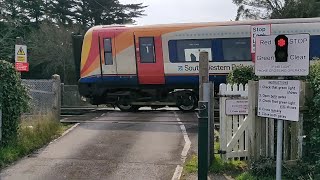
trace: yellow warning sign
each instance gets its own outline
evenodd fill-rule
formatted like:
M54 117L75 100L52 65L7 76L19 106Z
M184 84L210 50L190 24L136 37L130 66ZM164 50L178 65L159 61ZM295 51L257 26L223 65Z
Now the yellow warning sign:
M18 56L17 58L17 62L26 62L25 56Z
M17 53L17 55L25 55L25 53L22 47L20 47Z
M15 48L15 62L25 62L26 64L27 60L27 46L25 45L16 45Z

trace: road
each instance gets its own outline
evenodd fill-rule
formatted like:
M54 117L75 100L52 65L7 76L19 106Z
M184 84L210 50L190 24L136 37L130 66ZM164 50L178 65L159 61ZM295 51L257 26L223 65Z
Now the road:
M117 111L101 110L91 112L81 116L68 117L67 121L77 121L81 122L78 126L69 133L28 157L21 160L12 166L2 171L0 175L1 180L39 179L44 180L49 180L72 179L77 180L81 179L130 180L140 180L156 179L171 180L173 176L178 177L186 153L192 153L197 151L197 120L195 112L189 113L184 113L172 110L156 111L141 111L137 113L128 113ZM191 149L189 147L191 141Z

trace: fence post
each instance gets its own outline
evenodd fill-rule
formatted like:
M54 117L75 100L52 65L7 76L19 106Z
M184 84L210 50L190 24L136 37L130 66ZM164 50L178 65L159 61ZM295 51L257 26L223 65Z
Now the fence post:
M55 116L57 121L60 121L61 107L61 86L60 82L61 84L60 76L56 74L55 73L52 77L53 83L54 101L53 109L53 113Z
M226 84L220 84L219 88L219 92L220 96L219 102L220 108L219 106L220 120L220 151L226 151L227 141L227 135L225 110L225 102L227 98L224 96L222 96L226 90ZM226 155L225 153L221 153L221 157L223 161L225 161L227 160Z
M249 126L248 130L249 134L249 144L250 146L248 150L249 152L249 160L250 162L258 156L258 152L256 150L256 127L256 119L255 121L256 115L257 96L257 82L253 81L249 81L248 84L248 99L249 105L248 110Z

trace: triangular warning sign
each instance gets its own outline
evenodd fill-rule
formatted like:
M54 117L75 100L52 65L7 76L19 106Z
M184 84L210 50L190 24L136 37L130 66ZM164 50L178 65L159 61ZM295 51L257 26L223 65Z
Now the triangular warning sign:
M25 53L23 49L21 48L23 47L20 47L17 53L17 55L25 55Z

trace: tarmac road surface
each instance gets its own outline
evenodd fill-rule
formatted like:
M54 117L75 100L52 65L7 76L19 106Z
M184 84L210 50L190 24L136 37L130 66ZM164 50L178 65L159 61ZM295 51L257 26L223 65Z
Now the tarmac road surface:
M80 116L69 117L67 121L77 121L81 123L68 134L53 142L36 153L19 161L15 164L3 170L0 174L0 180L51 180L70 179L79 180L83 179L90 180L100 179L109 180L153 180L157 179L162 180L171 180L173 176L177 177L180 173L175 170L184 162L183 151L190 153L197 151L197 120L195 112L185 113L173 110L155 111L140 111L136 113L127 113L118 111L104 110L96 111ZM191 141L191 148L185 145L188 139ZM183 126L187 131L183 134Z

